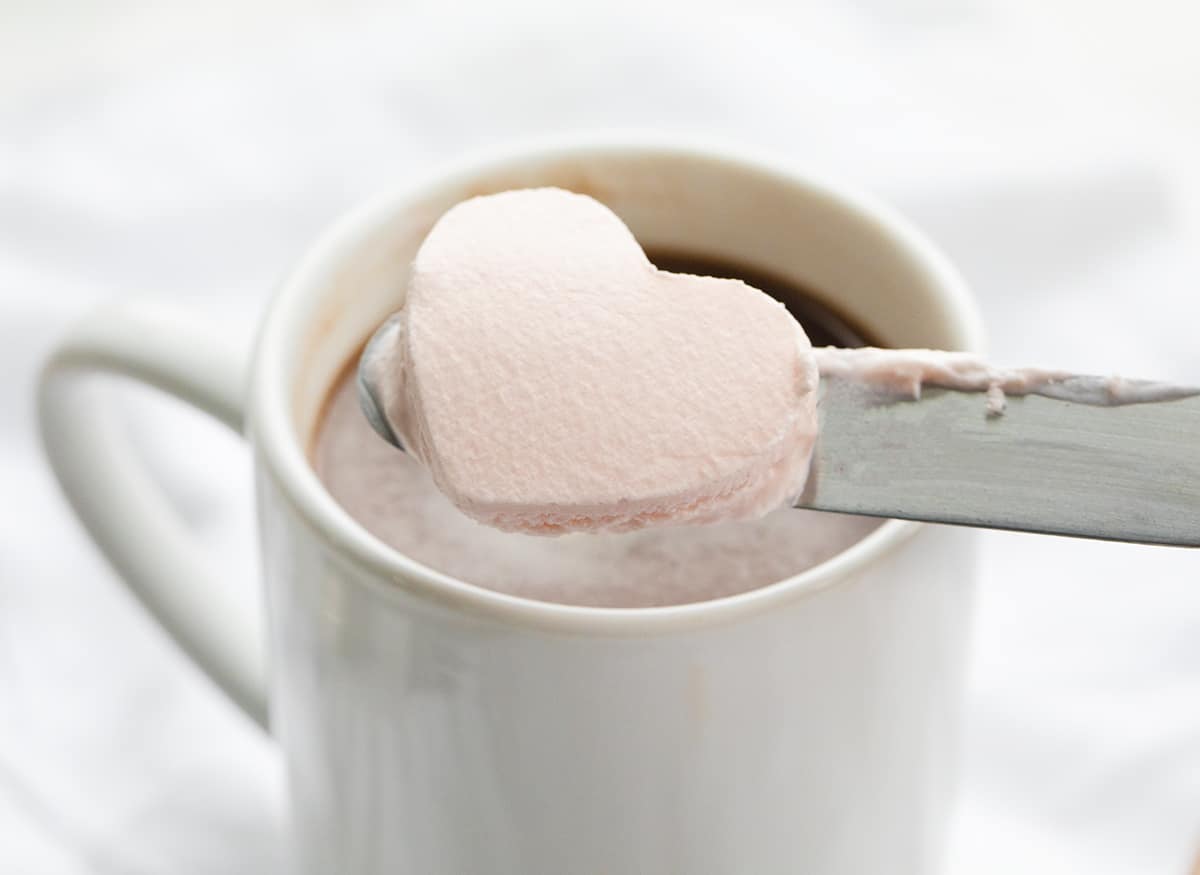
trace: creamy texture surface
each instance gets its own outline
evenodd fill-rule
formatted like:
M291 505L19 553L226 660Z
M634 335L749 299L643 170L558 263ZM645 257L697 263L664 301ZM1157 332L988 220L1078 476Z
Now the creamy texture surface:
M592 198L555 189L511 191L466 201L449 210L430 232L414 261L404 308L375 376L388 417L409 451L425 463L439 489L464 513L497 529L548 534L572 531L624 531L664 524L674 525L757 518L800 494L816 436L817 369L807 336L781 304L738 280L673 274L655 269L623 222Z
M815 352L821 377L850 379L875 387L884 393L915 400L920 398L922 387L928 385L960 391L972 391L986 393L988 412L999 415L1004 409L1006 395L1030 394L1070 377L1070 373L1033 368L998 369L972 353L919 349L894 349L825 347Z
M571 534L553 538L503 532L476 522L461 514L436 486L422 463L390 446L376 435L360 412L353 380L347 375L336 388L314 438L313 467L333 498L364 528L396 550L432 568L479 586L522 597L570 604L615 607L642 607L687 603L736 594L789 578L838 554L881 525L876 519L782 508L758 520L701 526L659 527L618 534Z
M999 368L971 353L934 350L823 347L814 351L821 378L849 379L876 388L883 394L910 400L920 399L922 386L986 393L988 412L998 415L1003 413L1006 396L1036 394L1082 404L1110 406L1168 401L1198 394L1195 388L1144 380L1131 380L1118 377L1091 377L1065 371L1036 368Z

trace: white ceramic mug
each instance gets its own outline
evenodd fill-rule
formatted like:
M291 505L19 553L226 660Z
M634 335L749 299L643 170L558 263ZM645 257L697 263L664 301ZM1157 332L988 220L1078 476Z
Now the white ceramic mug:
M296 869L305 873L439 875L605 873L912 875L937 871L948 815L973 572L969 532L891 521L821 567L755 591L704 603L649 609L603 609L541 603L484 590L423 567L370 536L330 498L311 468L305 451L325 393L375 324L399 304L410 258L438 215L464 197L508 188L554 185L591 194L615 209L645 245L754 266L821 293L891 345L974 348L981 342L978 316L959 278L935 249L891 210L785 167L716 150L644 143L550 145L469 164L381 197L337 223L304 258L273 300L252 355L245 359L189 315L141 301L111 306L83 322L59 347L44 372L39 398L43 439L52 464L81 519L134 592L231 696L261 721L268 712L263 655L270 650L269 722L287 756ZM89 378L99 373L124 375L164 389L247 435L254 450L269 642L209 585L188 537L123 444Z

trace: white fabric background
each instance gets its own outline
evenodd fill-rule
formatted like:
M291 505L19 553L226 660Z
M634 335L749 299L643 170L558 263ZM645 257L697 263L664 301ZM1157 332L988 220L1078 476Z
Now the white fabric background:
M273 747L185 662L122 590L69 515L35 446L30 391L38 362L61 329L95 300L132 291L170 295L221 315L247 335L270 287L326 222L386 180L423 171L435 159L516 135L615 126L689 132L774 150L883 194L922 225L959 263L982 299L998 361L1200 381L1200 352L1193 327L1200 312L1200 61L1193 44L1200 20L1188 1L882 0L794 4L785 12L759 4L599 5L540 2L448 8L441 3L225 2L0 2L0 767L0 872L35 875L281 872L282 783ZM1182 552L989 533L974 652L965 787L951 850L952 873L1184 874L1200 841L1200 556ZM135 398L126 404L136 440L206 544L232 564L221 585L253 588L248 465L237 442L192 416Z

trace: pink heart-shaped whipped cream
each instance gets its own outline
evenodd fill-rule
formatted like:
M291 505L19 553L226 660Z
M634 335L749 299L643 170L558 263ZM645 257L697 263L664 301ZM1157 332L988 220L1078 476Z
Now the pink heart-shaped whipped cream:
M388 375L387 415L401 426L406 447L428 466L439 488L468 516L501 529L537 533L628 530L658 524L702 523L761 516L802 491L816 435L817 368L808 338L782 305L741 281L675 274L656 270L618 216L590 197L555 189L534 189L474 198L451 208L430 232L415 259Z

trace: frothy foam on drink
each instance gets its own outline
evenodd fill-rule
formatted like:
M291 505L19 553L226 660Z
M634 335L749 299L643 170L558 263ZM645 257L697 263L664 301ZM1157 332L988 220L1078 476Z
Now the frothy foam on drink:
M759 520L700 526L650 529L620 534L570 534L555 538L506 533L481 524L463 515L439 490L422 464L379 439L361 414L352 377L346 376L335 390L315 438L313 465L329 493L360 525L394 549L434 569L479 586L532 599L580 605L633 608L687 603L737 594L789 578L839 554L879 526L879 520L783 508Z

